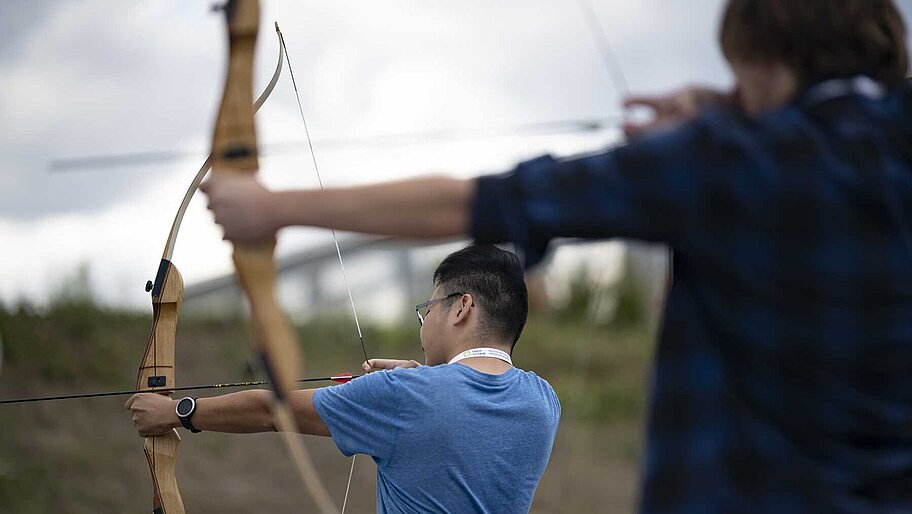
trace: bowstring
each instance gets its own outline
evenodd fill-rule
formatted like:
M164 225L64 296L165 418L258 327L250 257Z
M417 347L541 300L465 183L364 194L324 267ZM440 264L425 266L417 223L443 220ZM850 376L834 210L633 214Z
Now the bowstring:
M627 96L629 92L629 84L614 51L613 50L604 25L600 22L593 5L590 0L578 0L578 5L589 29L590 35L594 43L602 57L602 61L618 93L621 97Z
M321 190L325 190L320 172L308 126L293 71L288 50L282 34L276 21L275 26L285 53L285 57L293 87L298 108L304 129L315 173ZM365 362L369 360L366 350L364 339L347 274L337 237L334 229L330 229L348 298ZM352 456L350 469L341 510L341 514L345 513L355 466L357 454Z
M629 96L629 83L609 40L607 31L597 15L591 0L577 0L577 4L586 22L593 42L601 55L601 60L613 83L618 95L622 98ZM664 268L664 294L667 295L671 282L673 270L673 250L669 245L665 245L664 253L666 262ZM622 119L626 118L628 110L624 109L622 115Z

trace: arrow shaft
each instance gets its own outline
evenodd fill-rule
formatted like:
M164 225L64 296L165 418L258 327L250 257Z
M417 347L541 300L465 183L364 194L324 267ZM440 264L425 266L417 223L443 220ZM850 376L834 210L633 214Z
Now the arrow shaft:
M32 403L37 402L79 399L103 397L122 396L143 393L168 393L180 391L250 387L271 384L271 381L251 381L216 384L194 385L176 387L164 389L140 389L100 392L34 397L0 400L0 404ZM312 377L295 380L296 383L303 383L331 381L343 383L362 375L339 375L328 377Z

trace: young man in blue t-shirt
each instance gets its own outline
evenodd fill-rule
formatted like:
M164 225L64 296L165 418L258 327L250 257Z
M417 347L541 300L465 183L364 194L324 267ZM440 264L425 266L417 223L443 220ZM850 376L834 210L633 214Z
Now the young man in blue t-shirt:
M560 405L551 385L535 374L512 367L511 354L527 318L528 302L521 263L515 255L491 245L471 245L448 256L434 272L435 289L430 299L416 308L427 366L413 361L373 359L364 364L366 370L378 370L344 385L294 392L290 400L303 433L332 437L342 454L369 454L377 464L378 513L435 512L528 513L538 483L548 462L560 416ZM270 412L271 396L268 391L245 391L212 398L198 399L189 423L198 430L245 433L275 430ZM177 401L157 394L139 394L126 402L141 435L156 435L183 426L176 413Z

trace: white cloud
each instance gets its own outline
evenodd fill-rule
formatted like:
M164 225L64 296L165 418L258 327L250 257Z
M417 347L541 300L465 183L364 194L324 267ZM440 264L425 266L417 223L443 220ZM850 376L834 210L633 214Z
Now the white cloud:
M135 4L93 0L3 8L3 24L16 28L0 34L0 222L0 299L9 300L22 295L41 300L82 261L91 263L97 291L110 303L145 305L142 284L153 273L177 203L206 151L226 52L221 18L210 14L204 4L176 0ZM282 22L312 133L317 138L489 126L606 115L618 112L616 87L608 77L576 3L551 0L375 1L334 0L321 2L265 2L256 82L261 85L271 73L276 49L270 20ZM644 2L598 2L595 7L632 90L661 92L693 81L724 85L730 81L714 39L721 0L648 0ZM532 136L391 147L380 144L356 148L316 149L327 184L337 185L444 171L463 176L507 168L518 159L544 152L569 153L603 145L612 134ZM175 255L188 283L230 269L227 252L200 201L193 202ZM199 155L183 162L118 171L104 170L50 175L46 170L48 158L170 149L188 150ZM262 142L299 140L303 137L294 97L286 76L258 118ZM304 152L263 159L265 179L276 187L315 186L308 158ZM291 249L328 236L316 231L292 231L282 248ZM911 1L897 2L909 15Z

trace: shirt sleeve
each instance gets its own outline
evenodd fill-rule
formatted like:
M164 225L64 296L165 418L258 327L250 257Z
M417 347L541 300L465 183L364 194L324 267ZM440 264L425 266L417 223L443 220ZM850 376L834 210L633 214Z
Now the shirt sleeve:
M313 399L316 412L329 429L336 445L343 454L350 456L357 453L366 454L381 460L389 458L393 453L400 434L405 424L402 412L404 403L399 401L401 384L397 381L393 373L386 371L380 371L363 376L343 385L323 388L316 390Z
M488 243L513 242L524 255L526 266L532 266L542 258L550 241L558 237L597 239L615 237L626 237L674 244L697 208L702 195L700 171L709 168L711 163L702 163L697 156L706 148L707 133L705 123L695 122L671 132L639 141L605 152L561 161L547 155L522 163L509 173L478 178L471 216L471 233L478 242Z

